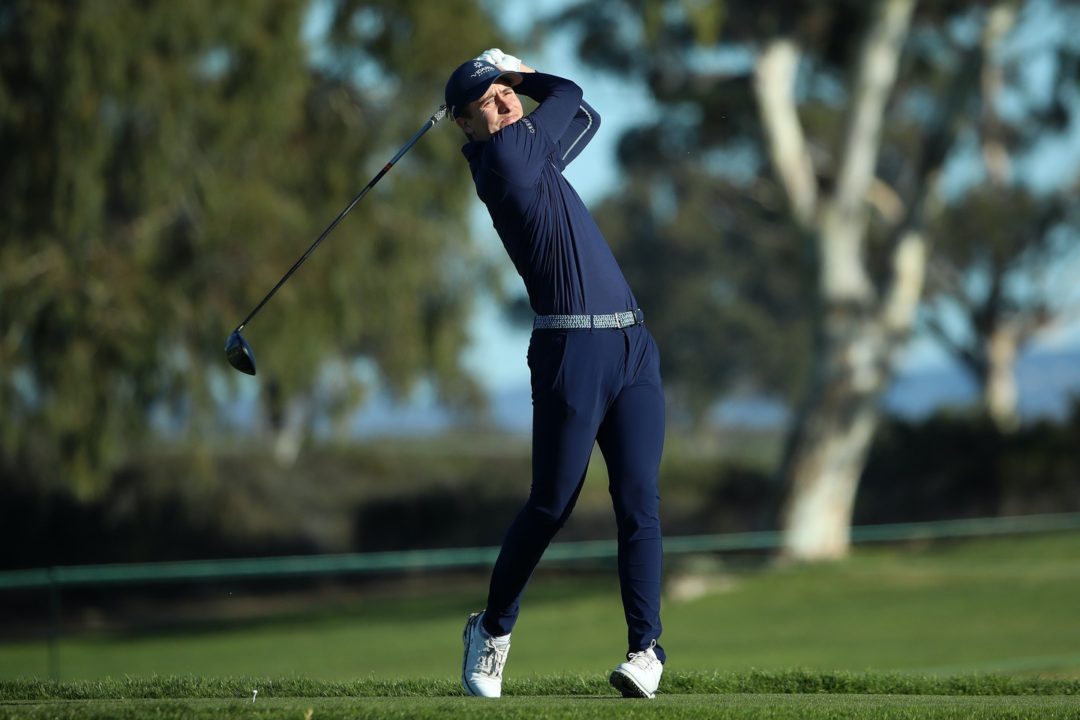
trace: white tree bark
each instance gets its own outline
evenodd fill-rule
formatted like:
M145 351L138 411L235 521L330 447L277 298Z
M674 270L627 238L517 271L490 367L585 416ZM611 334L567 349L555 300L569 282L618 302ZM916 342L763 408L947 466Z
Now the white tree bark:
M981 152L990 182L997 187L1005 187L1012 178L1012 163L1005 141L997 111L997 106L1004 83L1004 70L996 54L1002 40L1011 30L1015 24L1017 12L1013 0L1002 0L992 7L988 14L980 44L983 62L980 83L982 102L981 132L982 138Z
M799 64L799 50L790 38L774 38L764 47L755 66L754 89L772 164L788 197L792 215L798 224L806 230L812 227L817 206L817 186L812 162L799 120L793 91Z
M865 264L864 249L871 196L876 189L875 169L886 103L895 81L900 53L916 0L881 0L861 48L847 132L835 191L808 209L804 205L816 196L798 185L814 175L795 111L792 46L781 40L767 46L760 60L755 86L775 172L785 187L796 220L813 219L808 225L816 235L820 269L819 288L823 307L810 392L789 442L783 470L789 493L782 514L783 554L790 559L805 561L844 557L850 546L850 526L856 490L879 418L878 401L891 375L891 350L911 326L925 268L925 240L913 233L903 236L894 251L894 273L885 298L877 297Z
M985 351L986 371L983 380L983 402L990 419L999 429L1008 432L1016 429L1020 426L1019 407L1019 395L1015 370L1020 343L1019 334L1012 324L1005 323L994 327L986 341Z
M305 402L298 401L289 405L283 422L280 427L274 429L272 436L272 454L277 464L282 467L289 468L293 467L298 459L308 432L307 427L308 413Z
M1015 25L1016 9L1014 0L1001 0L990 9L981 39L983 62L980 84L983 109L981 121L982 146L981 152L991 186L1004 190L1012 180L1012 164L997 110L1000 94L1004 84L1004 70L996 54L1001 41ZM982 339L984 346L981 351L985 364L982 393L985 410L993 423L1002 431L1008 432L1020 427L1019 394L1016 377L1016 366L1021 340L1021 331L1005 317Z
M904 339L911 331L925 284L928 268L929 244L924 232L910 229L903 233L892 254L892 283L884 299L881 317L886 335L894 341Z

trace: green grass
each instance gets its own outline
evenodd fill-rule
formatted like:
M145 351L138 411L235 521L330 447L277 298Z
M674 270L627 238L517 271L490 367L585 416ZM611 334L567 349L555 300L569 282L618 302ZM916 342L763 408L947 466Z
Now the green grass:
M562 676L508 683L507 695L497 702L463 697L455 684L441 681L327 683L294 678L274 681L255 679L208 680L190 677L72 683L0 681L0 718L264 718L597 718L1080 718L1080 681L1041 681L994 677L919 678L869 674L785 673L677 674L670 678L671 689L652 702L623 700L604 684L591 677Z
M462 620L483 599L483 579L444 578L429 591L239 621L219 619L142 632L84 633L64 638L59 651L64 682L43 681L48 668L44 641L0 644L0 718L365 718L1026 718L1080 718L1080 623L1075 607L1080 593L1080 532L1033 537L959 542L902 549L863 548L847 561L822 566L739 570L708 564L670 566L664 641L670 655L661 696L654 702L622 701L606 683L606 671L617 662L625 633L613 571L586 580L540 572L527 596L507 670L506 697L496 702L461 697L456 678ZM705 593L687 598L678 592L688 579Z
M281 678L214 678L203 676L159 676L148 678L129 678L92 681L47 681L28 679L0 681L0 701L155 699L183 698L194 699L252 697L257 688L257 699L304 697L344 697L363 698L386 697L451 697L464 695L455 678L380 680L367 679L336 682L297 677ZM665 672L663 692L669 695L764 694L845 694L962 696L1072 696L1080 702L1080 680L1024 678L993 674L974 674L950 676L926 676L884 673L835 673L804 671L749 671L737 673ZM507 696L539 697L572 696L617 696L603 676L559 674L506 680L503 687Z
M699 572L691 578L708 591L697 598L664 600L665 641L671 671L720 671L809 669L816 671L873 671L942 674L989 672L1080 678L1080 623L1076 609L1080 591L1080 532L1036 537L974 541L912 549L862 549L847 561L824 566L737 572L716 569ZM357 601L352 605L254 620L189 624L137 634L91 633L65 637L59 650L63 679L192 674L212 676L301 676L323 679L451 677L456 673L462 621L484 598L484 581L444 580L419 596ZM625 633L613 569L589 580L539 575L529 588L507 670L512 677L566 673L602 673L616 662L623 649ZM45 641L0 644L0 679L48 676ZM670 588L676 589L684 572L673 566L669 570Z
M607 697L571 698L504 698L496 702L465 698L291 698L252 702L248 699L218 700L134 700L89 702L0 704L0 718L67 720L107 719L216 720L223 718L265 718L305 720L367 719L438 720L460 718L490 718L530 720L556 719L560 720L624 718L767 720L835 720L839 719L908 720L1068 720L1080 717L1075 699L1056 697L1017 697L1007 698L802 695L798 696L768 695L666 696L651 702L636 702Z

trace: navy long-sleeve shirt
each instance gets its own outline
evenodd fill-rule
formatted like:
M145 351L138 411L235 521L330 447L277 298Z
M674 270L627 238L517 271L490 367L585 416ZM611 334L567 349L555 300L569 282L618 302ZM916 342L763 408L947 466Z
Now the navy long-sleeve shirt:
M524 73L515 90L540 103L533 112L481 142L471 142L463 147L477 190L510 257L524 281L533 311L539 315L562 314L603 314L636 309L637 303L608 245L580 197L561 173L593 137L601 121L597 112L583 101L581 88L569 80L541 73Z

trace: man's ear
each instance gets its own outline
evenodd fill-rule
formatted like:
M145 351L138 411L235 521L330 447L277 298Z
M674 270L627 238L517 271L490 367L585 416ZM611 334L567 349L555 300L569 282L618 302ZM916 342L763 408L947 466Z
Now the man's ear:
M454 119L455 121L465 134L471 139L473 134L471 127L467 118L459 117Z

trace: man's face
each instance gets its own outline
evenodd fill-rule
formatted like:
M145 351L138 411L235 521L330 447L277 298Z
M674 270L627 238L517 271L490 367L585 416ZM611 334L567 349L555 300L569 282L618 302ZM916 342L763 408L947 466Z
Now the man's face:
M503 128L519 120L523 115L523 109L519 98L510 86L495 81L481 98L469 104L467 116L457 118L457 122L474 141L485 141Z

